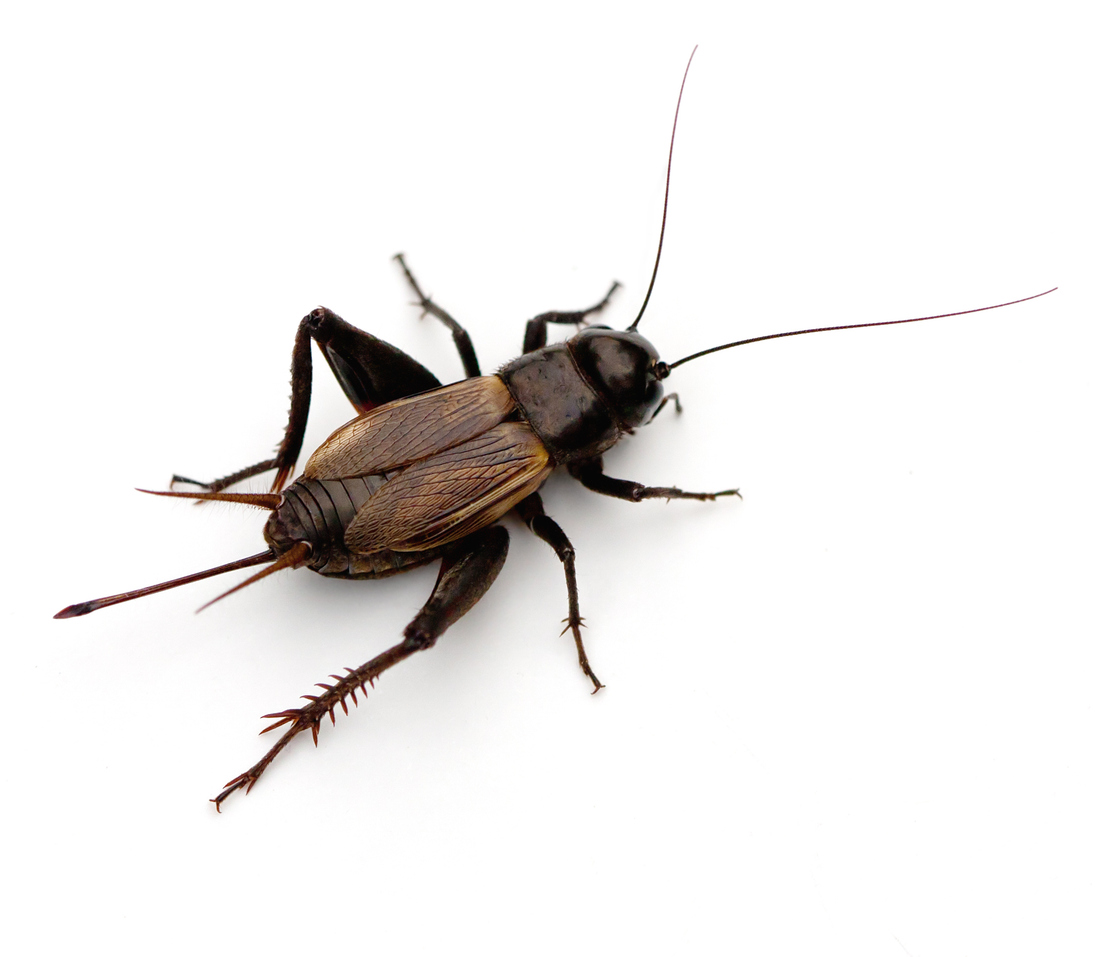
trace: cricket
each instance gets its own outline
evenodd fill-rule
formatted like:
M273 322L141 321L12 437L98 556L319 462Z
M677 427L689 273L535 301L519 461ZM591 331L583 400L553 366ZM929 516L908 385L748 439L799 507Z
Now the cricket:
M231 571L266 566L212 601L283 569L308 568L321 575L352 579L380 579L437 561L441 564L433 591L395 644L359 667L329 676L301 705L263 715L282 734L256 764L230 780L212 800L217 809L235 791L250 791L279 753L298 735L308 731L316 744L323 718L348 709L387 669L430 647L486 594L506 560L510 533L498 521L511 512L556 553L565 577L568 597L566 628L574 641L578 663L596 693L602 687L583 644L574 548L560 525L545 512L539 489L552 474L564 470L590 491L631 502L689 499L709 502L740 495L735 488L699 492L647 485L605 474L604 457L617 443L657 417L678 396L665 391L664 382L685 364L727 349L792 336L928 321L1017 305L1054 291L975 309L912 318L794 330L715 345L667 363L638 328L653 294L664 243L677 119L688 71L686 66L672 126L658 247L644 301L633 321L622 331L589 321L607 309L619 283L612 283L600 301L582 310L544 312L526 322L522 353L492 374L482 375L471 336L454 317L425 294L403 253L394 257L421 310L449 329L467 378L446 386L412 357L320 306L301 319L292 349L290 410L284 435L273 457L207 482L174 475L170 489L149 494L248 505L269 513L262 533L267 547L254 555L170 581L66 607L54 617L66 619ZM322 443L291 482L301 453L311 397L313 344L320 350L356 415ZM236 483L270 471L275 474L268 492L231 492ZM550 326L573 327L576 332L563 342L547 343Z

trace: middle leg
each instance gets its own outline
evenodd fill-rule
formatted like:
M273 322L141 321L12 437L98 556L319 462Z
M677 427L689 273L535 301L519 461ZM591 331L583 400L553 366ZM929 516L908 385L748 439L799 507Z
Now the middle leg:
M516 505L516 510L529 529L552 547L564 567L568 596L568 614L566 630L570 630L574 638L581 668L594 685L594 694L604 686L592 671L585 651L581 630L583 620L579 615L575 565L575 554L572 544L557 523L545 514L541 497L537 491Z
M406 278L419 300L417 304L423 309L423 316L432 315L450 330L465 371L465 375L469 378L479 377L481 373L474 347L469 334L449 313L438 306L427 296L422 291L417 281L404 260L403 254L399 253L393 257L400 265Z

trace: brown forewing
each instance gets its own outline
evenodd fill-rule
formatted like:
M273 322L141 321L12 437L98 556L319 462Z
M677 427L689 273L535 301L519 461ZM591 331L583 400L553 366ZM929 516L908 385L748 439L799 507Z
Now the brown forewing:
M540 441L525 422L505 422L462 444L415 463L396 475L363 505L343 536L348 549L361 555L387 548L394 551L419 551L453 541L494 522L543 483L550 473L549 455Z
M325 479L374 474L397 468L423 459L472 439L502 422L516 407L512 396L500 378L492 375L469 379L419 395L390 402L352 420L335 431L308 460L303 473L304 478Z

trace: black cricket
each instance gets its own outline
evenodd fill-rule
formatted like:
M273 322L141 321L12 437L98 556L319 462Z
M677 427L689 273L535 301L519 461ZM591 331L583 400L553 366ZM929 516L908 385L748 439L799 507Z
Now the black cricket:
M585 323L606 307L618 283L595 305L580 311L542 313L526 323L523 353L494 375L482 376L470 336L450 314L424 295L401 254L396 257L424 313L438 318L452 333L467 379L446 387L415 359L319 307L299 324L291 361L291 406L285 435L274 457L205 484L175 475L172 482L200 486L201 492L160 491L151 494L250 504L271 511L263 532L269 549L253 556L151 587L69 606L54 617L68 618L232 570L270 563L220 598L282 568L308 567L323 575L363 579L382 578L440 559L440 573L430 598L404 631L403 640L356 669L319 684L322 694L305 696L306 705L263 716L288 728L257 764L230 781L213 801L217 807L237 789L250 790L272 760L298 734L308 729L316 743L322 718L353 700L391 666L430 646L484 595L501 570L508 550L508 531L496 522L512 509L556 554L563 566L568 592L568 628L574 638L580 665L596 691L603 687L590 666L582 640L573 547L560 526L546 514L537 489L561 466L592 491L634 502L655 498L709 500L738 494L737 489L690 493L674 487L652 487L604 475L602 454L637 428L650 422L677 394L664 395L663 382L675 367L715 351L786 336L914 322L984 311L1036 298L926 317L791 331L714 346L667 365L637 329L653 290L664 238L673 145L684 83L682 79L671 138L660 239L650 283L639 314L625 331ZM297 480L285 488L300 455L310 402L313 341L317 344L358 415L320 445ZM270 493L229 493L223 489L268 470L277 470ZM548 325L585 326L565 342L547 345Z

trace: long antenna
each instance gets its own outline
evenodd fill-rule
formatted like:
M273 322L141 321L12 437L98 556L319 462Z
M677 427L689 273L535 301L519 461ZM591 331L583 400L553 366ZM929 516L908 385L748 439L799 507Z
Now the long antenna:
M786 337L832 331L910 323L982 312L1033 300L1057 290L1058 286L1041 293L1008 302L988 306L948 313L900 320L895 320L805 329L761 336L720 345L703 350L664 366L664 374L657 377L662 379L673 369L689 361L720 351L742 345Z
M649 303L660 263L665 232L667 215L670 177L674 142L679 112L689 68L699 44L697 44L690 55L681 85L674 117L667 168L665 194L663 205L663 215L655 263L646 295L638 314L632 324L628 327L628 331L635 331Z

